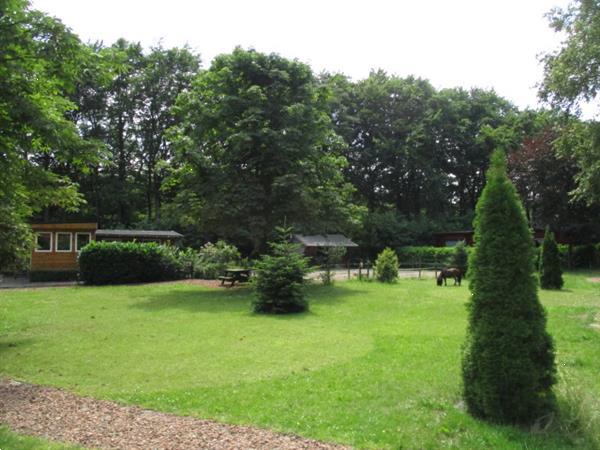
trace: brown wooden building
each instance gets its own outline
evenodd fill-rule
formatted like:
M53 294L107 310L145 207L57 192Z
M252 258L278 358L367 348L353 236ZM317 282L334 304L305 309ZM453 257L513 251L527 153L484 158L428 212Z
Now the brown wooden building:
M69 271L78 269L78 264L77 259L80 250L91 241L95 239L95 235L97 228L97 223L61 223L57 224L32 224L32 228L36 235L36 246L32 252L31 263L31 271Z
M59 223L54 224L42 223L30 225L36 234L36 245L32 253L30 271L78 271L78 256L81 249L90 242L94 240L119 241L156 242L163 244L171 244L184 236L174 231L148 230L105 230L97 228L97 223Z

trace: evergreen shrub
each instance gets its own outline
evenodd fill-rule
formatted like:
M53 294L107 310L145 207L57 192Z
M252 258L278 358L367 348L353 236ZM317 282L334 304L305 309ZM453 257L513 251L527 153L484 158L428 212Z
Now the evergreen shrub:
M398 277L399 262L398 257L395 251L389 248L385 248L378 256L375 263L374 270L376 279L381 282L392 283L396 281Z
M278 241L270 243L271 254L262 256L255 264L252 281L255 292L255 298L253 302L253 310L258 313L264 313L283 314L307 311L309 306L304 293L305 282L304 278L308 272L309 266L309 260L299 251L300 245L289 242L291 235L291 230L278 228L278 232L280 236Z
M541 249L539 269L540 279L540 284L543 289L561 289L563 285L563 281L559 251L553 234L547 227Z
M463 394L469 413L497 423L530 424L550 412L554 407L555 401L552 388L555 382L555 371L553 341L546 331L546 316L538 298L534 263L532 235L528 227L524 211L514 187L506 175L505 155L497 150L493 155L485 187L477 203L475 222L475 247L469 258L470 288L472 295L468 305L469 321L462 362Z
M464 241L460 241L453 249L454 250L450 266L460 269L463 277L465 277L467 273L468 267L468 253L466 245Z
M114 284L171 280L181 278L183 274L182 266L178 258L177 249L153 243L119 242L93 241L83 248L79 257L79 263L81 278L86 284Z

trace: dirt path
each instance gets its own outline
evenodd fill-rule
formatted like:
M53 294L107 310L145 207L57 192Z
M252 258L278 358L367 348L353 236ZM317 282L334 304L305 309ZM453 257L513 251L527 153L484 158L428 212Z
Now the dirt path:
M142 409L138 407L123 406L112 402L77 396L65 390L33 385L2 379L0 383L0 423L8 425L13 431L57 441L72 443L82 446L104 449L171 449L175 450L198 449L337 449L349 448L247 426L226 425L212 421L179 416Z

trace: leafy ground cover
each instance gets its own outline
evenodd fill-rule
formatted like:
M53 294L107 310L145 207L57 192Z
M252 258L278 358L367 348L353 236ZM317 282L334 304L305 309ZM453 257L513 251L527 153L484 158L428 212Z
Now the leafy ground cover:
M0 291L0 374L22 380L67 388L78 393L171 412L235 423L258 425L318 439L341 442L364 448L596 448L600 442L597 413L600 394L600 309L600 284L588 281L591 273L567 274L563 291L541 291L541 298L548 312L549 330L555 339L561 381L557 387L562 414L544 431L494 425L475 420L465 413L460 394L460 356L466 325L467 287L436 287L433 280L402 280L392 285L351 281L328 287L314 286L309 289L310 312L289 316L267 316L251 314L251 293L245 289L213 289L183 283Z

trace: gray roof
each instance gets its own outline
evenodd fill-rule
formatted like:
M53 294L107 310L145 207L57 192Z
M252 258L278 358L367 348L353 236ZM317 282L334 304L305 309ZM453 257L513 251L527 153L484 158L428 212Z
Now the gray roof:
M182 238L183 235L174 231L150 230L138 230L116 229L99 229L95 232L97 237L117 237L140 238L172 239Z
M296 235L293 235L294 241L298 242L307 247L358 247L358 245L343 235L339 234L310 235Z

